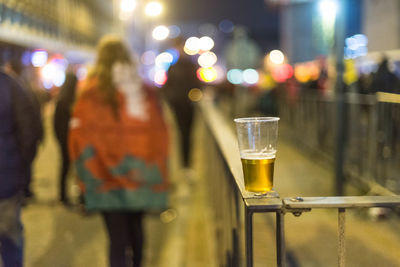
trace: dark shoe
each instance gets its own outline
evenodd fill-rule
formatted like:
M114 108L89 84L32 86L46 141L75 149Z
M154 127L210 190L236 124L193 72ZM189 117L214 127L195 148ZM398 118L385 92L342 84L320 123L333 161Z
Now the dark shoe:
M30 199L34 198L34 194L30 189L26 189L25 191L24 189L24 197L28 199Z
M72 205L72 204L69 200L65 198L61 198L60 201L65 207L71 207Z

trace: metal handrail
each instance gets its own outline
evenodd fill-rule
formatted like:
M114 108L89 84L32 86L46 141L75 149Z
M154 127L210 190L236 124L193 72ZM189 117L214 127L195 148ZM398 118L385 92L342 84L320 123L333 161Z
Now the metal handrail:
M340 197L298 197L281 199L278 195L275 198L258 196L244 189L243 176L241 166L237 141L232 129L232 125L228 123L210 100L198 103L206 125L209 130L224 161L227 169L230 173L237 190L240 194L244 205L245 239L245 247L246 267L253 267L253 214L272 212L276 214L276 230L277 266L286 266L285 240L284 231L284 214L291 213L298 216L303 212L308 212L315 208L333 208L338 209L338 228L339 232L338 247L338 266L345 267L345 209L350 208L393 207L400 207L400 196L362 196ZM237 265L232 263L232 267Z
M282 229L277 231L277 241L278 245L277 250L277 260L279 266L284 266L285 257L283 257L284 253L283 230L283 217L281 214L283 204L278 195L276 198L266 198L247 191L245 190L243 181L244 181L240 160L238 146L236 137L233 132L231 127L217 110L215 106L211 102L203 101L199 105L207 125L212 134L229 169L245 205L245 228L246 250L246 258L247 266L249 267L253 265L253 251L252 218L254 213L261 212L276 212L276 219L277 229Z
M399 132L400 108L400 94L378 92L374 94L345 93L344 97L346 117L346 141L342 145L347 153L343 160L346 181L364 186L364 190L379 194L387 194L391 192L400 193L400 186L394 174L398 172L399 168L397 162L399 157L397 153L391 153L400 149L398 145L400 138ZM335 152L339 145L335 143L335 131L337 118L335 114L335 95L319 95L316 91L306 90L300 94L296 102L287 104L287 100L283 91L280 98L280 115L282 124L291 129L292 137L298 141L306 148L321 155L326 160L330 161L334 159ZM342 180L339 187L343 186Z

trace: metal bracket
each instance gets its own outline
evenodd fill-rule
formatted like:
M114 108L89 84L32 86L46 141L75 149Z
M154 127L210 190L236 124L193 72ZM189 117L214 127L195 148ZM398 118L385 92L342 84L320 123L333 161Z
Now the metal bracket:
M286 208L286 212L290 212L291 213L295 216L297 217L301 216L303 212L310 212L311 210L311 208L296 208L292 209L290 208Z

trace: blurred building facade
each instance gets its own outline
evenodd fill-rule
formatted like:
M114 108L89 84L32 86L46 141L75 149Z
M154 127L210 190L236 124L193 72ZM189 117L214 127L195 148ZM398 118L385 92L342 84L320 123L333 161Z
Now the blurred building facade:
M113 1L82 0L60 0L56 1L46 0L23 0L19 1L0 1L0 39L4 42L31 48L42 48L59 52L64 52L72 49L85 50L93 48L101 36L108 32L114 31L118 26L117 21L114 17L114 5Z
M290 63L294 63L310 61L320 56L328 56L332 51L333 43L334 24L336 12L344 12L347 20L345 32L345 36L349 37L355 34L362 33L362 25L364 1L360 0L336 1L282 1L270 0L267 4L280 6L280 46L289 59ZM339 3L342 5L339 11Z
M354 0L342 1L336 0L328 1L322 0L318 1L298 0L266 0L267 5L275 5L279 6L281 15L280 30L280 44L282 49L288 57L291 63L303 62L312 60L321 55L329 55L333 44L332 39L332 27L325 25L327 16L334 15L332 10L323 15L320 6L322 2L330 2L342 5L336 12L345 12L346 20L346 28L345 39L356 34L364 34L368 39L368 52L386 52L392 50L400 49L400 6L400 2L396 0L377 1L375 0Z
M364 34L369 38L368 47L369 51L373 52L391 50L400 48L400 1L396 0L374 1L376 0L364 0L364 10L362 26Z

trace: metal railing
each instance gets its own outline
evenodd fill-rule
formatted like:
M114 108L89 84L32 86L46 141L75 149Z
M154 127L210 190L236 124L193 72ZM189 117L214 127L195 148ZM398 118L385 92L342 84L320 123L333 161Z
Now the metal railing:
M203 138L204 146L207 151L205 161L209 163L207 173L210 195L210 200L215 205L214 216L218 246L218 256L220 266L242 266L253 267L253 214L258 213L275 213L276 235L276 254L277 266L286 266L286 257L284 219L286 213L292 213L298 217L302 212L308 212L315 208L338 209L338 266L345 267L345 210L349 208L394 207L400 207L400 196L368 196L346 197L298 197L281 199L279 196L272 198L261 197L249 192L244 189L243 176L237 143L232 124L226 120L211 102L204 101L199 104L203 126L208 130Z
M361 182L367 190L376 189L382 191L388 190L399 194L400 190L400 147L400 95L381 93L370 95L351 93L345 94L346 139L344 145L345 152L344 165L345 174L349 181ZM293 103L287 102L285 97L281 97L279 107L281 122L291 129L296 134L295 138L308 147L324 156L329 160L333 160L335 151L335 103L334 96L321 96L313 91L305 91L300 96L297 102Z

